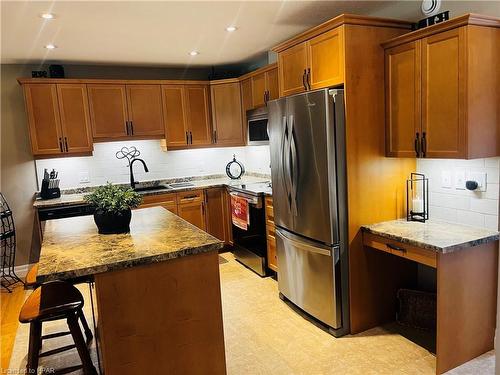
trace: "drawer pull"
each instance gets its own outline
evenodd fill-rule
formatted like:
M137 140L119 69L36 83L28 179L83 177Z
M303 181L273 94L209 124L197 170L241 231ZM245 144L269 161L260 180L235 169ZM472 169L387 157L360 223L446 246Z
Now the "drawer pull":
M407 250L403 248L393 244L387 243L389 244L386 244L387 247L393 250L399 251L405 253L406 251Z

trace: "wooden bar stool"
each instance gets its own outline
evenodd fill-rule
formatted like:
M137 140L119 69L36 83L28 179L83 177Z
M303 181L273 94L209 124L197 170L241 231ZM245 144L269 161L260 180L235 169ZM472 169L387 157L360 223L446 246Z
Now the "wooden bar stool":
M76 347L81 360L83 364L58 370L59 374L82 369L85 375L95 375L97 372L91 360L87 345L82 334L78 320L81 319L88 342L93 338L82 311L84 300L82 295L77 288L70 284L62 281L53 281L42 284L28 297L21 310L19 317L20 323L30 323L30 331L27 368L27 374L37 373L39 358L59 353ZM62 336L72 334L74 345L70 345L40 353L43 340ZM42 322L66 319L70 331L56 333L42 336Z

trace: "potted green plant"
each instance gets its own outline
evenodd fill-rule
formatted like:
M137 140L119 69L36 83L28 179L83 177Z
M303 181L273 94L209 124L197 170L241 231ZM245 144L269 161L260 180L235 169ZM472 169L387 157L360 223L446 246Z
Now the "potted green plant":
M99 187L92 192L84 196L85 201L95 208L94 215L94 220L98 228L99 234L111 234L126 233L130 231L131 209L139 206L142 200L142 196L130 188L125 188L109 183Z

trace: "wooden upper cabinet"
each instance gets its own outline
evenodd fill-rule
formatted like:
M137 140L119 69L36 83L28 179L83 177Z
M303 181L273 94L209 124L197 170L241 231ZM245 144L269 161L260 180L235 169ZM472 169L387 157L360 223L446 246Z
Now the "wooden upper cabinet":
M126 137L128 134L127 120L128 122L126 86L113 84L87 84L89 98L90 110L94 139L106 139Z
M413 157L418 154L419 157L472 159L500 156L500 129L498 111L500 100L500 78L496 72L500 63L500 19L495 27L487 26L487 20L494 22L489 18L483 19L477 15L466 15L459 18L464 25L451 28L447 22L384 42L386 71L386 151L388 156ZM414 142L418 135L418 143Z
M466 61L465 28L458 28L422 39L422 135L425 139L423 144L426 158L466 158L466 149L465 112L466 69Z
M244 118L247 110L253 109L265 106L269 100L273 100L279 97L278 72L277 64L271 64L249 73L241 77L241 91Z
M57 92L61 124L62 134L64 140L63 144L63 148L66 153L89 153L93 151L92 134L88 102L87 88L85 84L57 84Z
M240 86L240 82L230 82L226 83L211 84L212 115L214 132L214 142L218 145L226 145L237 146L245 144L244 137L244 133L242 117L242 108Z
M246 115L246 111L253 108L253 101L252 84L252 80L253 79L249 78L244 80L241 83L241 90L242 104L244 118Z
M276 67L266 72L266 86L268 94L267 100L273 100L278 98L279 96L278 74L278 68Z
M212 143L212 134L210 123L210 110L209 89L208 85L186 85L185 90L187 115L189 134L189 144L198 146L209 145Z
M308 65L307 48L306 42L303 42L287 49L279 53L278 58L279 82L279 88L280 96L285 96L306 91L306 86L305 77Z
M307 77L309 89L316 89L338 85L344 82L344 27L338 27L312 39L307 42L308 58L308 75Z
M279 91L280 97L311 90L344 84L344 27L340 26L310 39L290 47L278 53L279 85Z
M267 73L263 72L251 77L252 85L252 108L256 108L264 106L266 103L267 95L266 74Z
M160 85L139 85L126 85L128 116L129 126L128 131L130 136L157 136L161 137L165 135L162 110L162 95Z
M45 155L58 154L63 152L62 145L62 134L57 95L57 89L55 84L25 84L24 91L32 151L33 155Z
M163 109L165 129L166 141L167 147L187 147L189 140L186 112L185 95L184 93L185 89L183 85L162 85L163 101Z
M409 157L414 157L418 156L420 137L422 136L420 106L420 41L414 41L389 49L385 51L386 69L386 85L385 89L386 101L386 152L388 156Z

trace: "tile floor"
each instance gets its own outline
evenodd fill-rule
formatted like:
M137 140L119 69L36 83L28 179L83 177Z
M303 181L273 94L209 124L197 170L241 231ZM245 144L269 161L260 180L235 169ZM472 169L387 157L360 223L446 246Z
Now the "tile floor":
M229 252L222 256L229 261L220 265L226 351L227 371L228 375L261 374L286 375L305 374L309 375L324 374L435 374L435 357L427 351L401 336L380 328L376 328L357 335L336 339L306 320L278 298L277 282L271 278L261 278L235 261ZM28 331L28 325L21 325L18 331L10 365L11 369L24 368L26 359ZM494 374L494 354L491 352L453 372L457 375L476 374ZM68 363L78 363L77 352L73 350L55 359L50 357L43 360L41 364L56 368ZM57 323L47 327L48 330L60 330ZM81 289L88 299L88 287L82 284ZM90 322L91 316L88 302L85 310ZM60 340L57 345L63 344Z

